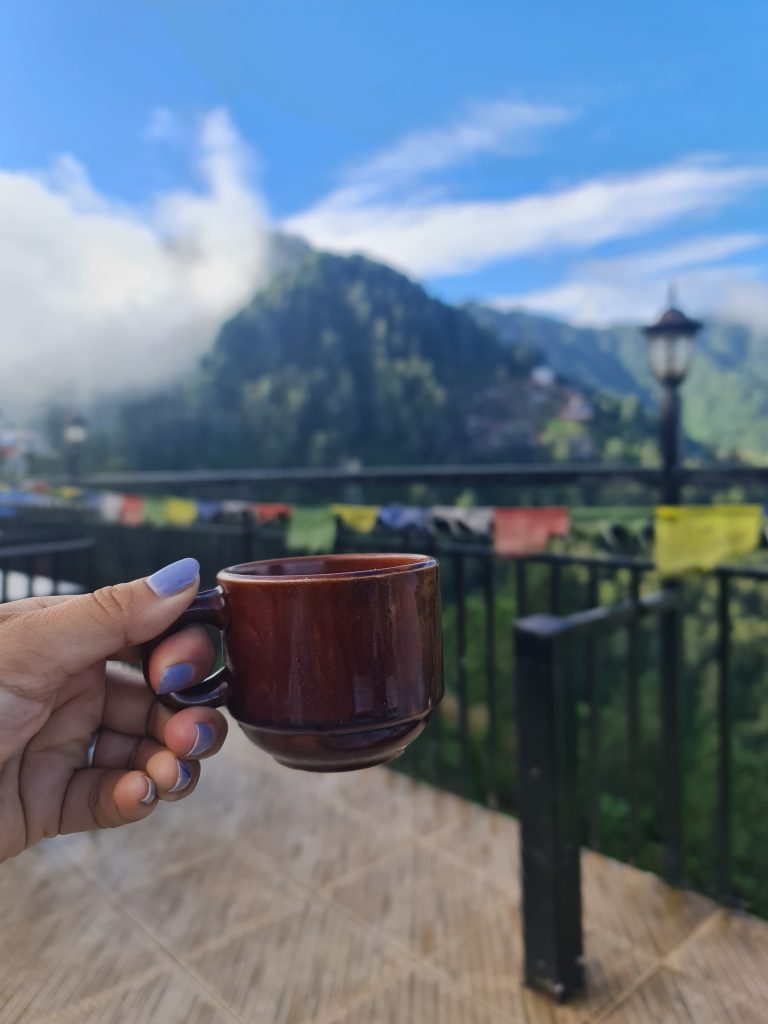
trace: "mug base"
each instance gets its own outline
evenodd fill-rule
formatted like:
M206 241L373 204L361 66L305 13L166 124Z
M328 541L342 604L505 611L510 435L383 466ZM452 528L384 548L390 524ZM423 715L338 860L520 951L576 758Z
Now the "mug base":
M279 763L289 768L313 772L333 773L358 770L387 763L402 755L409 744L421 734L429 719L431 711L419 718L383 726L375 726L356 732L342 732L324 731L308 732L268 730L242 722L237 722L245 734L256 746L270 754Z

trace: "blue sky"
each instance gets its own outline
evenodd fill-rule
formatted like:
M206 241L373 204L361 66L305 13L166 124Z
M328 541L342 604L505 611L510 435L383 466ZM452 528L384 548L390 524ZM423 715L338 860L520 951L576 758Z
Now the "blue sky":
M61 255L61 265L85 267L77 287L94 280L92 266L113 260L122 273L150 236L163 246L176 229L204 230L215 268L205 278L219 280L227 301L202 303L213 321L242 299L243 283L264 257L244 239L248 225L280 225L336 252L363 251L403 269L452 302L472 298L538 310L585 322L643 318L657 312L667 279L677 280L684 304L695 313L716 309L768 321L768 137L764 127L768 85L768 4L762 0L647 0L643 3L383 0L284 0L280 2L5 0L0 15L0 210L16 231L14 252L25 251L28 264L60 242L67 214L71 249ZM43 331L34 311L20 310L19 320ZM176 297L183 285L171 274L166 292ZM103 294L115 294L117 269ZM78 303L76 288L66 300L70 309Z

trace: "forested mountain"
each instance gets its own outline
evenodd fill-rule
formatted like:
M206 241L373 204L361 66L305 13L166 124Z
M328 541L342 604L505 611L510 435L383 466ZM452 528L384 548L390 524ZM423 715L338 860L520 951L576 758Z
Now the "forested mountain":
M543 348L522 338L508 345L468 313L432 298L422 287L388 267L360 257L331 256L299 246L286 250L282 272L224 327L196 373L169 390L126 403L92 450L101 465L118 468L335 465L356 458L367 464L518 460L599 457L640 459L652 444L650 423L639 402L631 396L621 402L580 384L576 371L556 381L540 371L545 359Z
M732 323L708 322L697 340L697 350L690 377L685 386L685 432L692 439L725 456L739 456L750 462L764 461L768 450L768 324L764 331ZM636 326L621 326L603 329L575 327L563 322L513 311L503 312L473 304L464 308L483 326L493 330L506 344L529 346L542 352L555 372L567 375L603 393L636 396L648 408L655 403L659 390L648 369L645 340Z

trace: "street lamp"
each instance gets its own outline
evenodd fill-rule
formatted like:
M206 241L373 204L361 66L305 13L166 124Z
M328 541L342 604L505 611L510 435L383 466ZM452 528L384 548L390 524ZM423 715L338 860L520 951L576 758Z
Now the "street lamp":
M63 428L63 439L65 446L69 479L71 484L77 484L79 480L81 458L83 446L88 436L88 431L86 421L79 417L72 417L65 424Z
M655 324L642 328L647 339L650 368L663 388L660 416L660 444L663 468L662 499L665 504L672 505L680 504L681 432L681 403L679 388L688 373L693 356L696 336L703 326L701 322L691 319L674 306L674 292L670 286L668 301L668 307Z

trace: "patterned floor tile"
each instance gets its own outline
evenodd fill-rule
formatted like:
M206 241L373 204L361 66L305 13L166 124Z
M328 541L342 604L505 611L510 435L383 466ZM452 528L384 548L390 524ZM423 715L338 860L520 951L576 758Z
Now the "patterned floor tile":
M669 958L670 965L696 978L713 983L725 990L730 990L761 1006L766 1020L768 1017L768 923L745 914L729 913L721 910L685 944Z
M658 877L594 853L584 852L582 856L582 889L585 922L612 933L623 941L654 957L664 957L688 937L707 917L715 912L717 906L703 896L669 887Z
M48 916L0 932L0 987L3 1024L15 1024L40 1015L54 1013L77 1001L108 990L130 979L138 979L151 972L156 972L169 962L161 949L119 909L94 900L68 913Z
M161 877L182 863L189 863L215 855L225 855L232 842L219 834L207 815L195 816L189 804L160 804L149 818L122 828L76 837L77 842L68 846L68 853L79 867L111 891L125 890L145 882ZM194 800L195 793L188 800Z
M24 921L41 921L46 915L69 910L77 906L86 906L93 895L93 885L84 874L65 859L50 857L50 851L41 843L0 866L0 906L4 930Z
M707 985L671 970L662 968L655 973L614 1010L600 1021L605 1024L765 1024L766 1016L765 1009L748 1003L716 986Z
M302 911L252 929L184 961L221 1000L244 1020L267 1024L312 1024L349 1005L352 1000L397 974L406 973L407 961L367 930L357 926L337 908L317 899L308 901Z
M304 799L278 803L241 832L241 847L267 855L282 869L301 882L313 888L321 888L339 880L347 874L379 859L403 840L381 824L370 822L334 804L321 800Z
M125 892L120 899L130 914L171 952L191 951L260 922L264 918L284 915L300 908L306 899L306 890L281 873L270 863L260 858L242 853L234 847L223 855L184 865L154 882Z
M350 773L338 785L339 798L357 812L385 825L390 834L421 838L460 820L466 809L466 802L457 796L416 781L403 774L381 767L357 773Z
M336 1016L325 1024L420 1024L505 1024L511 1018L500 1016L456 993L446 981L421 972L414 972L396 979L377 993Z
M332 898L415 956L426 956L455 936L469 929L510 902L503 891L441 855L438 851L413 844L390 855L373 867L331 890Z
M437 953L430 961L471 996L503 1015L532 1024L552 1024L563 1021L588 1021L613 1005L624 991L653 968L655 962L632 947L623 945L612 936L592 928L585 936L585 955L587 978L586 993L564 1006L556 1006L546 998L525 988L522 981L523 959L520 913L516 909L488 920L487 925L476 928Z
M517 820L509 816L487 810L472 804L465 804L462 808L460 818L452 825L426 840L427 844L435 846L451 856L459 858L474 870L500 885L519 898L520 880L520 834Z
M54 1014L36 1018L26 1024L115 1024L239 1024L238 1019L197 988L188 976L181 973L166 972L139 983L118 988L89 999L79 1001Z

